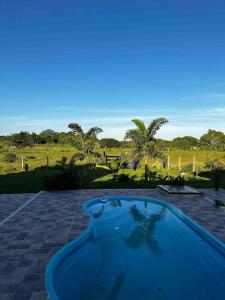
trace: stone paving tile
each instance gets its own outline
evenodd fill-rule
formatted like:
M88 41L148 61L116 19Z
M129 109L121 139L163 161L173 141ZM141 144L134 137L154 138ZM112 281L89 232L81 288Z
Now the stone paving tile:
M43 297L47 298L47 294L45 290L44 274L27 274L23 279L13 298L13 300L29 300L35 297L35 293L37 297L37 295L41 295L43 299Z
M24 278L24 276L0 276L0 299L11 300L13 299L19 288Z
M174 205L222 241L225 242L225 209L215 208L214 204L211 200L219 197L225 199L225 191L222 190L216 193L212 190L204 190L206 196L191 196L167 195L157 190L125 190L83 190L47 193L43 192L33 201L9 221L0 227L0 300L16 300L20 299L27 300L37 300L47 299L44 283L44 274L50 257L61 247L81 234L87 227L89 222L89 218L83 208L83 204L88 200L98 197L113 195L145 196L166 201Z
M0 270L3 266L8 260L12 255L14 252L13 250L9 251L11 250L2 250L4 251L0 251Z
M12 213L22 205L34 195L35 194L1 194L0 197L0 222Z

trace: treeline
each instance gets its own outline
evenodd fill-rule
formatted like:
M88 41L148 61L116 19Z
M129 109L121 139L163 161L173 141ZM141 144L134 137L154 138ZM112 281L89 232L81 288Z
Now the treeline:
M48 129L43 131L39 134L35 133L30 133L26 131L21 131L21 132L6 136L0 136L0 146L11 146L20 147L31 146L37 144L51 144L72 145L74 144L74 140L71 132L58 132ZM184 149L197 148L203 148L209 150L225 151L225 134L222 132L210 129L198 139L191 136L178 137L170 141L170 140L157 139L157 145L162 148ZM104 148L130 148L133 146L131 141L120 141L116 139L112 138L97 139L98 146Z
M0 146L7 146L22 147L31 146L39 144L53 144L70 145L74 145L74 140L73 136L71 132L58 132L48 129L43 131L39 134L35 133L30 133L27 131L23 131L10 135L4 136L0 136ZM120 141L113 138L104 138L97 140L99 147L105 148L123 148L132 147L131 142L127 141Z

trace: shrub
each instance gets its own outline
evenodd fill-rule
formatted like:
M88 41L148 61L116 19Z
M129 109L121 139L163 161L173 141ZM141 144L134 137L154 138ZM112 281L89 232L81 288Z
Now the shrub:
M225 207L225 201L221 199L215 199L214 202L215 202L215 206L218 207Z
M222 182L225 178L225 169L221 166L217 166L212 169L212 180L215 190L218 191L220 187Z
M120 176L119 174L118 181L119 182L129 182L130 180L129 175L127 174L121 174Z
M87 163L86 166L86 168L90 170L94 170L96 167L97 166L93 163Z
M167 185L178 186L183 186L185 185L185 181L184 177L180 176L174 177L170 176L166 176L163 180L163 183Z
M17 158L16 154L12 153L8 153L10 154L6 154L4 158L4 162L12 163L16 161L17 159Z
M217 166L218 160L214 158L214 159L207 158L204 163L204 168L206 169L210 169L211 170L216 164Z
M53 175L48 175L43 178L43 182L46 189L47 190L49 191L54 190L61 190L74 189L78 188L79 184L80 184L80 180L76 172L70 169L63 172L57 173Z
M149 179L150 181L153 180L157 179L158 175L157 171L149 171Z

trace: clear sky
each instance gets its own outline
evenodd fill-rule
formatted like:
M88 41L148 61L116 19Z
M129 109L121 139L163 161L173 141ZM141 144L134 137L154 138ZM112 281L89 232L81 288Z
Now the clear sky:
M198 137L209 128L225 131L225 0L210 0L145 0L0 0L0 134L7 134L22 130L39 132L44 129L49 128L60 131L67 130L67 124L73 121L78 122L85 128L92 126L101 126L105 132L101 136L123 138L125 130L132 127L131 119L137 117L149 122L155 117L164 116L171 122L160 131L159 136L165 138L171 138L184 135L192 135Z

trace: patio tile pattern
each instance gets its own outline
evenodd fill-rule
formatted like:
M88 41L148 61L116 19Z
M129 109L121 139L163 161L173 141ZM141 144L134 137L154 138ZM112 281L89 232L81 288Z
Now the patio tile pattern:
M214 204L212 200L216 198L221 198L225 199L225 191L214 192L213 190L203 190L205 196L187 195L167 195L157 190L135 190L85 190L54 192L51 193L43 192L16 215L0 227L0 299L3 300L38 300L47 299L47 294L45 290L44 275L50 257L61 247L78 236L85 230L88 225L89 219L82 207L83 203L92 198L110 195L121 195L144 196L164 200L174 205L218 238L225 243L225 209L221 208L215 208ZM0 196L0 207L4 208L4 203L6 203L6 212L15 210L16 205L12 200L14 196L16 204L20 199L29 199L30 195L14 195L9 198L9 204L5 199L6 195ZM20 201L22 206L24 200Z
M0 222L17 209L25 202L29 200L34 194L0 194Z

